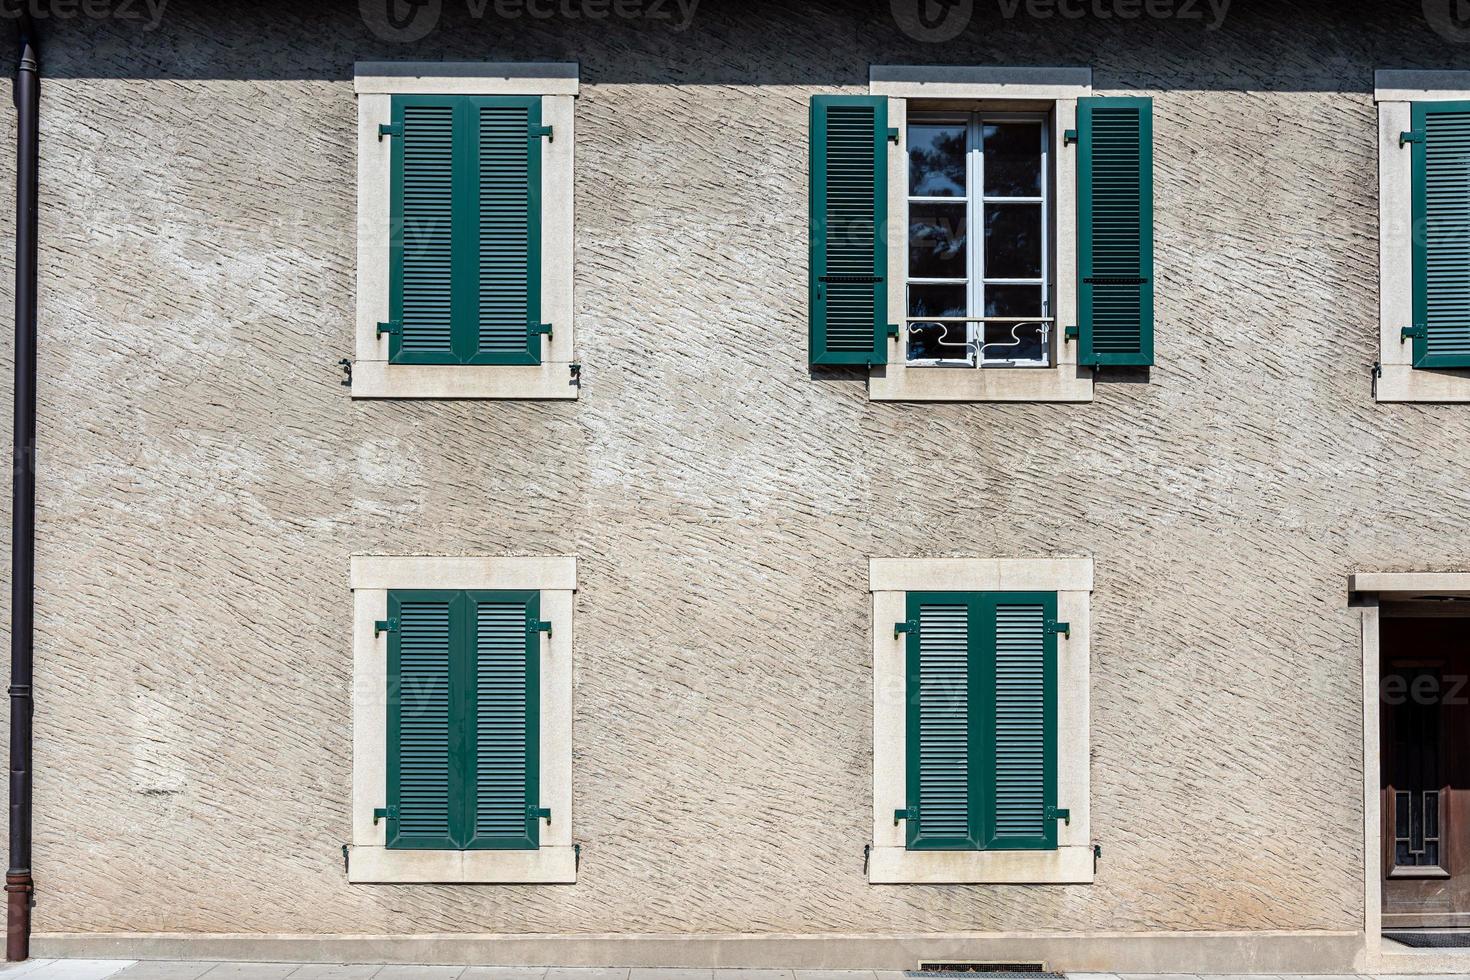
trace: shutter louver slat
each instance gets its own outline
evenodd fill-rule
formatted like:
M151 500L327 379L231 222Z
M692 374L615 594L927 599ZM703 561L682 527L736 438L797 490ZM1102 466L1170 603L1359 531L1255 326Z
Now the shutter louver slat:
M919 651L918 794L919 834L927 838L970 838L969 709L969 610L967 605L925 605L920 607Z
M1414 367L1470 367L1470 103L1415 103L1415 127L1425 138L1413 147L1416 233L1414 237L1415 264L1414 322L1425 329L1414 340Z
M886 214L887 202L886 99L865 96L815 96L811 104L811 157L810 364L874 364L886 361Z
M509 837L524 836L527 830L527 806L534 804L527 796L528 741L532 734L528 731L527 674L530 667L528 660L527 609L525 602L481 602L477 605L476 774L476 836Z
M402 265L401 278L402 302L400 351L449 355L452 349L452 318L454 111L451 105L411 105L403 107L402 162Z
M1083 98L1078 103L1079 287L1080 363L1146 366L1153 362L1152 201L1151 100L1139 98Z

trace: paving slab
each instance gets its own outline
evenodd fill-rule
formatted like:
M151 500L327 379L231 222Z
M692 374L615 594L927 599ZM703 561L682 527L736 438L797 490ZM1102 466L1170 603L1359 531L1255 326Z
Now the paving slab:
M196 980L220 964L212 961L139 961L115 975L116 980Z

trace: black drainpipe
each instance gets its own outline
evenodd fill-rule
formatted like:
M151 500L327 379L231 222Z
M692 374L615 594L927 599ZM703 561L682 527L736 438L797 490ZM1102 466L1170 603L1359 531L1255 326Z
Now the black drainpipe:
M25 960L29 955L32 872L32 715L36 398L39 61L30 17L21 16L19 39L19 61L12 94L18 117L16 184L17 189L15 291L14 410L11 618L11 670L10 701L9 866L6 874L7 910L7 960Z

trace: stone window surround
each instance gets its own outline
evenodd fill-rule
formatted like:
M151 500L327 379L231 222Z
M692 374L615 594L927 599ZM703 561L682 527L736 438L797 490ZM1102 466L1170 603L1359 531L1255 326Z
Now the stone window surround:
M575 883L577 869L571 834L572 796L572 610L576 579L575 557L462 557L354 555L351 560L350 584L353 594L353 730L352 843L348 867L349 883ZM391 850L385 847L386 823L373 824L373 809L385 805L387 761L387 638L373 635L375 621L387 618L388 591L403 589L540 590L540 615L554 625L550 636L541 633L540 707L540 805L551 808L551 821L542 824L539 850Z
M1373 389L1378 402L1470 402L1470 370L1416 369L1412 366L1412 343L1403 339L1400 330L1412 322L1412 236L1411 147L1399 145L1399 134L1411 129L1411 106L1412 102L1470 100L1470 71L1414 71L1380 70L1375 71L1374 97L1378 114L1379 173L1380 337L1379 361L1382 372Z
M1078 884L1094 882L1089 800L1090 596L1093 586L1092 558L1012 559L952 558L870 558L869 589L872 594L874 718L873 847L869 857L870 884L1031 884ZM893 623L906 619L906 593L910 591L1044 591L1057 593L1057 617L1070 624L1071 638L1058 635L1058 806L1071 809L1070 823L1058 825L1058 849L1050 851L911 851L906 848L905 829L893 821L894 811L906 807L906 671L905 640L894 637Z
M908 100L961 100L996 108L1052 111L1051 154L1055 192L1052 221L1055 229L1053 366L1049 368L985 368L908 367L904 360L903 337L888 339L888 363L871 368L868 395L874 401L978 401L1085 402L1093 399L1093 371L1077 364L1078 342L1064 338L1063 327L1077 323L1075 147L1064 145L1064 130L1076 128L1077 98L1092 95L1091 68L872 65L869 94L888 97L888 127L898 129L899 145L888 157L888 227L899 231L888 236L888 323L904 324L906 315L907 142L906 120Z
M573 309L573 189L574 107L579 85L578 63L357 62L354 86L358 105L358 162L357 293L352 398L577 399L580 388L570 369L574 358ZM541 318L554 326L552 337L541 340L543 357L540 365L451 365L389 364L389 336L378 337L376 326L388 318L391 137L379 138L378 124L391 122L391 101L394 94L542 96L542 123L553 127L553 138L542 142Z

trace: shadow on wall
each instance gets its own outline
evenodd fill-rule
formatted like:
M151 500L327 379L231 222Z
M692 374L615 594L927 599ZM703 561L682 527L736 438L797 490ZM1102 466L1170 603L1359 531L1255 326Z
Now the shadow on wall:
M1384 3L1319 0L1250 6L1250 0L875 0L790 4L776 0L327 0L310 4L280 0L95 0L54 10L42 21L49 78L125 78L350 80L356 60L580 61L586 84L864 85L872 63L1092 65L1099 90L1159 89L1371 92L1371 68L1456 68L1470 52L1470 22L1457 19L1457 0L1404 0ZM1113 77L1108 66L1122 62L1151 68ZM48 9L50 0L18 0L33 8Z

